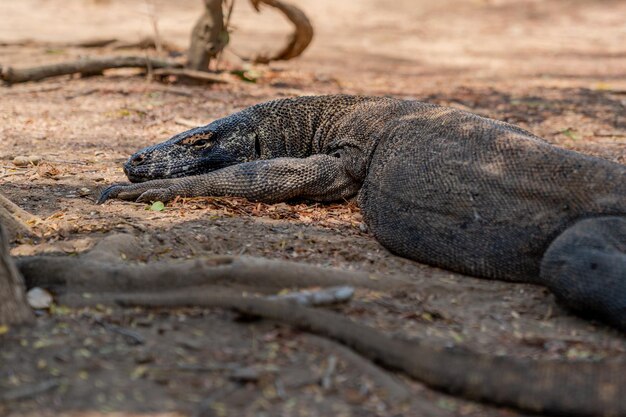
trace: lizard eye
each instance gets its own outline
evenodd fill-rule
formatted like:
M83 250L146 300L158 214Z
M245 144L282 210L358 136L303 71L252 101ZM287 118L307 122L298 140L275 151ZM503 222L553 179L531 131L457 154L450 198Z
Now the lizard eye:
M192 146L204 146L208 144L210 142L206 139L200 139L202 140L198 140L193 143Z

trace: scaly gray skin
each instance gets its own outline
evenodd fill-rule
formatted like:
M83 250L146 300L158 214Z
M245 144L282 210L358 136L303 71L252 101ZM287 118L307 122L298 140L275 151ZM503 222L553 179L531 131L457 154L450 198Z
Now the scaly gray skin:
M260 104L204 126L180 134L163 143L140 150L123 166L129 179L139 184L113 185L102 193L99 204L111 198L141 201L168 201L177 196L238 196L270 203L295 198L330 201L357 196L365 221L374 235L389 250L405 257L447 269L484 278L535 283L548 286L560 300L583 315L593 315L625 331L626 327L626 167L609 161L557 148L521 128L455 109L388 98L344 96L321 96L279 100ZM489 391L494 401L536 411L585 415L626 415L626 368L604 363L570 385L562 383L583 369L579 366L547 365L512 368ZM449 389L471 397L477 385L486 383L476 375ZM538 379L548 392L542 397L523 384ZM465 365L458 365L459 379L472 360L468 355ZM483 372L492 375L487 364ZM443 360L439 357L419 360Z

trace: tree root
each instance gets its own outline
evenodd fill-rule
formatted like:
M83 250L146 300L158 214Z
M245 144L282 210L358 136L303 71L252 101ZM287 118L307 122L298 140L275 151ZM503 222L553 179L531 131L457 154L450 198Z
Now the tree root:
M85 256L74 258L47 256L24 257L16 260L17 265L24 277L28 288L37 286L53 289L60 293L85 291L92 292L135 292L155 290L171 290L183 287L221 286L227 288L246 288L267 293L275 292L285 288L299 288L316 286L325 287L344 285L381 290L408 286L406 282L396 278L381 280L374 279L367 273L346 271L290 262L248 257L218 256L173 262L157 262L149 264L122 264L118 256L117 262L92 260Z
M381 387L385 398L389 403L396 405L409 403L411 399L411 393L408 387L401 380L357 353L334 340L310 334L307 339L327 350L337 353L341 357L353 367L360 369L362 372L373 380L376 386Z
M9 251L8 242L2 225L0 222L0 325L28 323L33 320L33 314L26 300L22 278L18 272L9 255Z
M123 262L123 260L136 260L142 258L141 243L133 235L120 233L104 238L88 252L77 257L39 256L17 258L16 264L24 276L28 289L36 286L53 289L60 293L69 292L138 292L172 290L186 287L219 286L232 289L246 287L258 292L273 293L286 288L329 287L342 285L379 290L387 290L395 288L408 288L411 284L399 278L391 277L381 279L368 273L321 267L292 262L242 256L214 256L189 260L161 262L146 264Z
M108 69L119 68L144 68L148 69L165 68L177 68L181 65L171 62L147 57L129 56L120 56L116 57L85 59L76 61L26 68L0 67L0 80L8 84L12 84L33 81L38 81L46 78L77 73L88 75L96 74Z
M18 264L29 286L54 286L82 305L113 301L123 306L227 308L248 316L270 319L337 341L384 367L397 370L434 388L467 398L544 414L576 416L626 416L626 365L625 361L568 362L511 358L479 354L460 348L445 348L429 346L420 341L405 341L392 338L381 332L330 311L301 306L295 302L278 299L240 296L242 287L247 286L257 293L271 292L288 287L333 286L340 284L382 290L400 286L408 288L407 282L398 279L372 280L368 274L323 268L287 262L244 257L225 256L171 263L158 263L147 265L126 265L114 261L121 258L138 257L138 243L131 235L117 235L105 239L88 254L76 258L38 257L19 259Z
M284 14L286 18L292 22L294 26L294 30L285 46L277 52L270 56L259 55L251 58L243 58L256 63L269 63L270 61L287 60L294 58L302 54L311 42L313 38L314 32L312 24L304 12L294 5L278 0L251 0L253 7L260 12L260 4L262 3L275 8Z
M461 348L439 348L427 346L420 342L393 339L374 329L352 321L334 312L304 307L289 302L240 297L216 296L188 291L178 291L170 294L141 294L116 296L116 301L123 306L168 307L198 306L228 308L244 314L273 320L338 341L373 361L391 369L396 369L434 388L470 399L518 408L526 411L556 415L579 416L626 416L626 402L622 401L626 393L626 363L607 361L578 363L497 357L474 353Z
M33 225L41 222L41 219L24 210L0 194L0 222L5 228L9 239L13 240L18 237L34 237L38 235L33 229Z

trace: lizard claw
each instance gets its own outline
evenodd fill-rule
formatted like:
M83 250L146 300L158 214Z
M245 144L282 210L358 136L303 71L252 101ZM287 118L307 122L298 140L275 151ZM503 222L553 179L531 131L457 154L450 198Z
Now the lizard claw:
M101 204L110 199L115 198L125 200L149 203L153 201L159 201L166 202L171 200L177 195L175 191L171 180L154 180L141 183L132 183L134 184L122 183L114 184L104 189L95 204Z
M121 184L113 184L104 189L101 193L96 203L98 205L102 204L108 200L112 198L116 198L122 190L130 184Z
M171 200L175 197L171 191L167 188L161 188L159 189L150 189L142 193L135 201L141 203L151 203L156 201L160 201L165 203Z

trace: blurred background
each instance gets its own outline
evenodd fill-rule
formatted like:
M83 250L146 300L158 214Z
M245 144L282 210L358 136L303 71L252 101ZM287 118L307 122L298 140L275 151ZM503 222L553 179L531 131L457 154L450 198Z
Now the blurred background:
M626 88L626 0L351 0L291 0L307 14L315 29L314 41L302 57L288 63L289 67L329 76L339 76L346 87L358 88L365 81L370 91L395 94L420 92L444 85L461 85L473 80L496 83L524 81L524 85L598 87L598 82ZM79 0L51 1L47 0L1 0L0 5L0 42L28 39L62 42L111 37L132 41L153 35L152 20L156 19L161 38L184 50L188 45L191 30L203 7L201 0L169 1ZM237 56L269 51L277 48L290 31L290 25L282 15L270 7L263 7L260 14L255 12L248 1L235 1L231 24L231 42L224 55L224 60L237 62ZM12 56L10 51L1 50L0 60L26 64L49 61L51 56Z

